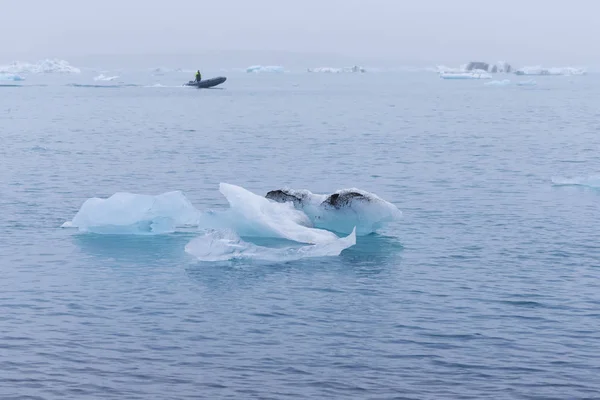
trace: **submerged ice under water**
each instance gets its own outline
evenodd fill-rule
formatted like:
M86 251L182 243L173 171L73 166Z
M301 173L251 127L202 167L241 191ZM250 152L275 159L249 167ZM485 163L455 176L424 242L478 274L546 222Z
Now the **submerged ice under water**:
M325 241L313 245L297 247L273 248L262 246L243 241L235 231L225 230L223 231L213 231L194 239L186 245L185 251L203 261L207 262L237 260L255 260L273 262L286 262L299 260L304 258L334 256L339 256L342 251L356 244L356 235L354 231L346 237L338 239Z

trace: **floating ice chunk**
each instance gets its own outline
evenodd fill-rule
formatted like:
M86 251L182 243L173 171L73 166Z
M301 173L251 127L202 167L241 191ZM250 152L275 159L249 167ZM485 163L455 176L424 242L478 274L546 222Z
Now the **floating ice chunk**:
M366 235L379 229L389 222L396 221L402 216L402 212L394 205L382 199L376 195L356 188L338 190L330 195L314 194L307 190L280 189L268 192L266 197L276 202L289 204L302 211L308 216L314 227L334 232L345 234L352 232L355 227L357 235Z
M0 66L0 73L24 74L31 73L37 74L42 73L81 73L80 69L71 66L67 61L55 59L46 59L33 64L25 62L14 62L10 65Z
M510 80L506 79L502 80L496 80L484 83L484 85L489 86L506 86L510 85Z
M71 222L66 222L62 227L74 227L83 232L88 232L108 234L156 234L172 232L178 227L197 224L199 212L180 191L173 191L154 196L121 192L117 193L106 199L96 198L91 198L85 201Z
M485 71L473 70L475 71L457 73L459 72L444 72L440 73L440 78L449 80L450 79L490 79L493 77Z
M255 65L247 68L246 71L248 73L262 73L266 72L275 73L283 73L285 69L281 66L267 66Z
M119 76L106 76L103 74L101 74L93 78L95 82L96 81L113 81L119 78Z
M340 190L330 195L314 194L306 190L297 191L289 189L270 191L265 198L238 186L222 183L219 188L231 206L227 210L199 212L180 191L174 191L155 196L119 192L105 199L91 198L86 201L71 221L63 223L63 227L73 227L85 232L113 234L154 234L172 232L184 226L194 226L204 230L231 230L241 237L279 238L300 243L323 244L339 241L337 234L348 234L352 233L364 235L375 231L387 223L399 219L402 214L397 207L373 194L356 188Z
M321 67L315 68L310 68L307 70L308 72L323 73L364 73L367 71L363 68L358 66L352 66L354 67L342 68Z
M344 250L356 244L356 235L354 231L346 237L318 244L299 247L273 248L259 246L243 241L234 231L213 231L194 239L185 246L185 251L202 261L208 262L223 261L238 259L245 260L256 260L274 262L287 262L310 257L324 257L337 256Z
M312 228L311 222L307 215L290 204L272 202L241 187L225 183L220 183L220 190L229 203L230 209L224 214L219 215L217 219L222 225L212 226L204 216L199 225L208 228L219 228L228 227L234 229L240 236L281 238L302 243L309 243L313 244L330 242L339 239L334 233L325 230Z
M319 67L317 68L310 68L306 71L308 72L323 73L341 73L343 69L339 68L323 67Z
M19 75L10 73L0 73L0 81L21 81L25 80L24 78Z
M560 177L552 178L552 183L557 186L583 186L592 188L596 189L600 189L600 175L595 175L587 177L580 177L568 178Z

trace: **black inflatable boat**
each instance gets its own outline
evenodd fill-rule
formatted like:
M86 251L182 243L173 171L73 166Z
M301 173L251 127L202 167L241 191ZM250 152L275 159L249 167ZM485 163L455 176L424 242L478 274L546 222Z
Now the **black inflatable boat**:
M200 88L210 88L221 84L225 82L227 78L225 77L215 77L217 78L206 79L208 80L194 81L190 81L184 86L190 86Z

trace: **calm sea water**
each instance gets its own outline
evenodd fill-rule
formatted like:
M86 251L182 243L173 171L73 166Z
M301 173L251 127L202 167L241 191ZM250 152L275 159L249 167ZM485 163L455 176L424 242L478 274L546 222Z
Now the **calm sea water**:
M89 77L36 77L25 82L26 87L0 87L0 398L5 399L179 399L196 398L483 399L600 398L600 235L598 228L600 193L592 188L554 186L551 178L559 176L587 177L600 172L599 83L598 76L538 78L535 87L488 87L480 81L441 81L432 73L313 74L249 75L231 72L222 89L206 90L145 85L175 86L193 78L181 73L157 77L131 73L106 88L66 86L72 83L98 85ZM233 183L260 194L285 186L325 193L350 186L368 190L399 206L405 217L376 235L359 238L356 246L335 257L276 264L200 264L183 251L194 232L148 237L81 234L60 228L89 197L105 197L119 191L152 194L181 189L198 209L227 206L218 189L219 182ZM224 73L204 71L205 78Z

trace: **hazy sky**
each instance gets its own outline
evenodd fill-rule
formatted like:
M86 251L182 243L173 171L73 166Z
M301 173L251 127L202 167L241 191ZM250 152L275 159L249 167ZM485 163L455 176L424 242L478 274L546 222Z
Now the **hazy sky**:
M199 53L215 50L255 50L336 53L354 56L358 59L371 57L394 60L400 63L463 63L473 59L489 61L507 60L519 64L592 64L600 62L600 22L600 1L596 0L273 0L145 0L0 0L0 60L15 57L30 60L48 57L64 57L97 54L128 54Z

